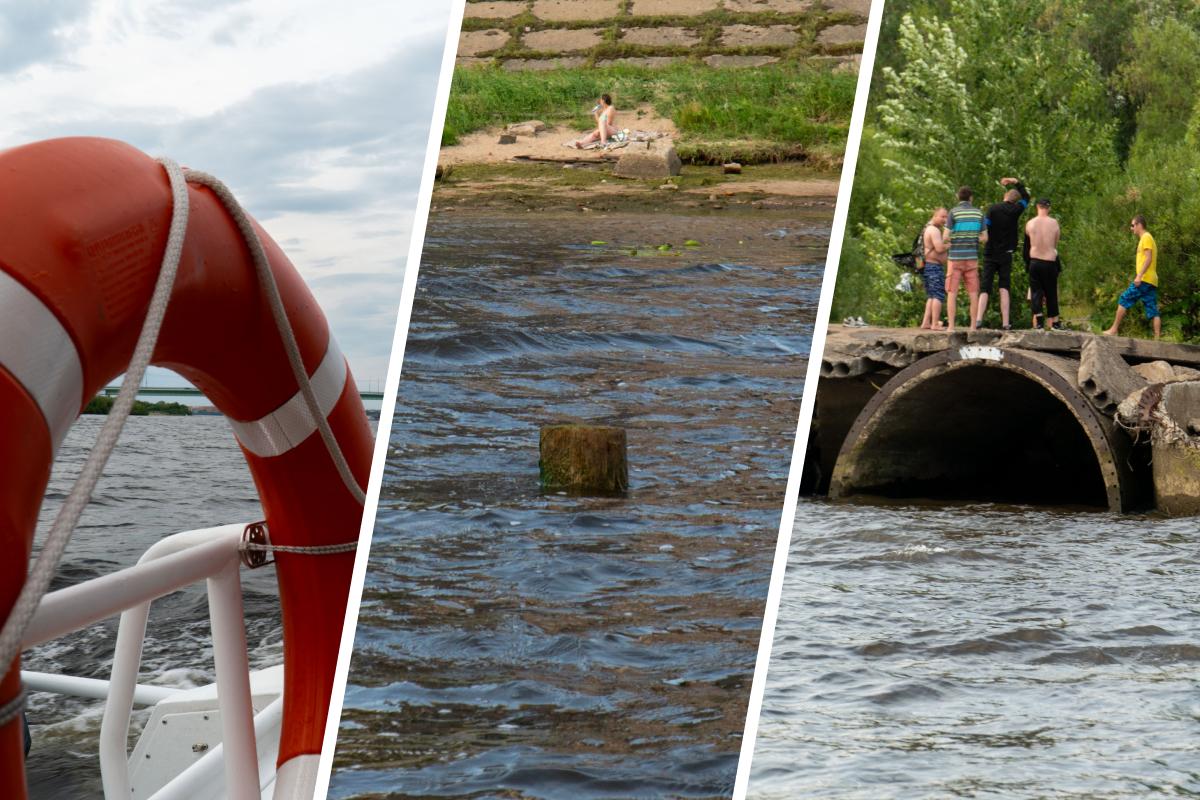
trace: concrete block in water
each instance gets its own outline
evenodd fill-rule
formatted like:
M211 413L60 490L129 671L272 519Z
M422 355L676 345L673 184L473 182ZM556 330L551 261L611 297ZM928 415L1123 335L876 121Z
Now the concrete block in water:
M562 490L583 494L611 495L625 492L628 487L628 473L626 449L626 434L624 429L612 426L566 424L543 427L540 434L540 482L544 490Z
M1200 448L1167 442L1155 442L1152 447L1153 473L1156 505L1159 511L1172 516L1191 516L1200 515Z
M660 142L632 143L624 149L614 169L614 175L625 178L648 179L661 179L679 175L683 164L670 140Z
M1172 516L1185 516L1200 515L1200 438L1190 431L1194 420L1200 417L1200 382L1170 383L1163 387L1159 409L1167 422L1152 434L1152 455L1155 498L1158 510Z

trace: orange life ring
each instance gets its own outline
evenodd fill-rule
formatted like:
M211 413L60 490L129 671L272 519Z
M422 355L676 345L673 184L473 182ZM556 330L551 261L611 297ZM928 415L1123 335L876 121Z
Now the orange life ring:
M172 215L171 193L165 171L155 160L122 142L70 137L0 151L0 472L0 547L9 555L0 560L0 619L8 614L24 580L36 521L56 448L86 402L127 368L158 273ZM209 189L189 184L190 218L178 272L152 362L175 370L197 386L230 420L254 478L274 545L336 545L357 539L363 507L349 492L306 410L272 317L256 279L250 254L232 220ZM321 748L354 558L352 552L330 555L276 553L285 659L284 712L278 775L311 770ZM357 389L314 298L279 247L257 227L320 405L360 487L366 485L373 442ZM25 797L22 730L19 718L0 729L0 798ZM19 693L19 658L0 683L0 706Z

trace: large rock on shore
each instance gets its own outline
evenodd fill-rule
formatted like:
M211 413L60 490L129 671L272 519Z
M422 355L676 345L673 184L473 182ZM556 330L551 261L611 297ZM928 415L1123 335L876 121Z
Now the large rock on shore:
M504 133L509 135L518 136L535 136L549 129L545 122L538 120L529 120L522 122L509 124L505 129Z
M642 143L632 143L625 148L614 169L614 173L617 177L640 179L662 179L679 175L682 168L682 163L670 139Z

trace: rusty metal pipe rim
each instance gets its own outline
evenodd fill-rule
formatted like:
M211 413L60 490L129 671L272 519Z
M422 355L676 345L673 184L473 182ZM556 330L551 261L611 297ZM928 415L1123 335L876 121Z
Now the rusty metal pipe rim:
M970 345L938 352L918 360L889 379L869 401L855 420L839 451L831 478L829 497L837 499L854 494L851 471L853 451L869 446L870 440L888 414L887 410L894 401L933 379L959 369L984 367L1008 370L1035 382L1062 403L1077 421L1090 442L1105 483L1105 492L1110 510L1118 512L1123 511L1122 476L1106 424L1078 388L1040 358L1040 354L985 346Z

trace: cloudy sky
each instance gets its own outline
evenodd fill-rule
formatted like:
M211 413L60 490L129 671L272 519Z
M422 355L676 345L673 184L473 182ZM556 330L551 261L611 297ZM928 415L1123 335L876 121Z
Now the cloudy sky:
M451 0L329 2L325 0L45 0L0 0L0 148L63 135L107 135L221 177L285 250L317 296L360 384L381 383L386 373ZM154 383L166 382L166 370L155 370Z

